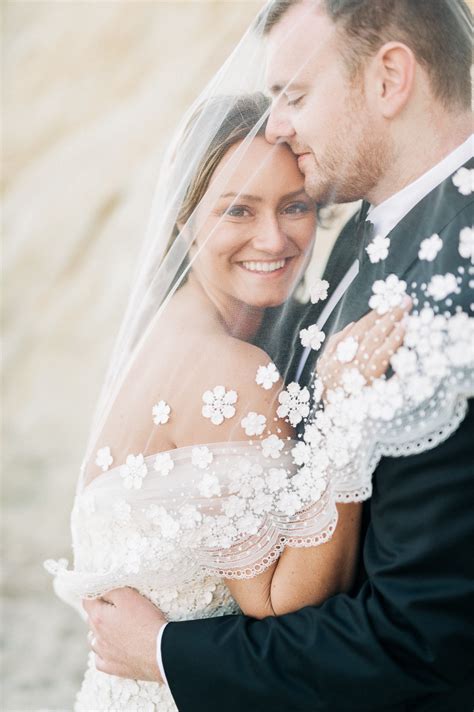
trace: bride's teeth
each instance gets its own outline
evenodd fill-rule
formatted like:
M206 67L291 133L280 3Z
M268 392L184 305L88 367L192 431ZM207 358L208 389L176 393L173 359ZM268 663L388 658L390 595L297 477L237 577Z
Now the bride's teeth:
M251 271L261 271L268 272L275 271L285 266L286 260L282 260L269 263L253 262L254 261L246 262L242 263L245 268Z

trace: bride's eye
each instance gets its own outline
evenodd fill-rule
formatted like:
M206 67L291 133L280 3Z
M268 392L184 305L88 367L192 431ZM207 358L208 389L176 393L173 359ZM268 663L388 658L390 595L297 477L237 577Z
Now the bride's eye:
M297 202L285 207L283 212L287 214L301 214L308 213L310 209L307 203L301 202Z
M224 211L224 214L229 216L232 217L246 217L251 214L250 213L248 209L246 207L242 206L232 206Z

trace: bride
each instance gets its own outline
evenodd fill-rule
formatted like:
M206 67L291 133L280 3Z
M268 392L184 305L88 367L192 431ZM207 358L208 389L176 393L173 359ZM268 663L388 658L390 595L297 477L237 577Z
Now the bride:
M137 588L173 620L243 613L259 618L288 612L319 603L351 585L357 553L360 504L336 504L330 477L335 463L310 420L311 407L324 397L325 380L315 379L312 392L294 382L284 386L295 344L269 355L258 343L287 341L285 321L294 313L297 292L312 254L317 222L316 206L306 193L296 158L286 144L270 145L264 136L268 100L260 93L236 97L222 96L195 111L172 150L167 178L171 197L162 204L160 229L152 228L158 270L150 257L139 281L106 386L100 417L96 420L72 515L74 568L68 571L66 562L48 562L57 593L82 613L81 598L102 596L120 585ZM176 710L168 688L157 683L125 680L99 671L93 652L74 708L79 712L123 710ZM314 325L301 332L301 344L317 350L324 338ZM398 308L386 320L392 350L403 310ZM382 345L366 365L379 373L385 370L387 356ZM211 137L195 161L198 131ZM342 374L340 358L332 372L330 358L326 358L325 374Z

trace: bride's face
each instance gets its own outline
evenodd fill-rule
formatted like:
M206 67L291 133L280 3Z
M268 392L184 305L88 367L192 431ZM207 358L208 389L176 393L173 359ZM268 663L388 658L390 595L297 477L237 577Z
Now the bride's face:
M218 300L230 297L255 307L275 306L284 302L300 279L309 259L316 228L316 213L315 204L304 191L304 178L290 149L284 144L271 146L263 137L257 137L252 142L230 177L228 164L241 144L236 144L227 152L215 171L196 214L195 257L192 270L208 293Z

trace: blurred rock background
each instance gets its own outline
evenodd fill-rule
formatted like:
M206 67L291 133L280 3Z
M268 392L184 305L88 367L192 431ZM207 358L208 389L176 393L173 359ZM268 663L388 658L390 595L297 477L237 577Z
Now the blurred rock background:
M224 60L262 4L259 0L135 1L109 0L45 2L14 0L2 2L2 98L3 132L2 152L3 312L3 470L2 506L3 582L2 629L4 638L3 687L0 708L5 712L70 709L84 670L87 649L85 627L74 612L53 596L50 578L42 568L44 558L69 557L69 515L91 415L129 289L139 245L144 234L163 147L178 119ZM333 236L321 236L320 250L327 252Z

